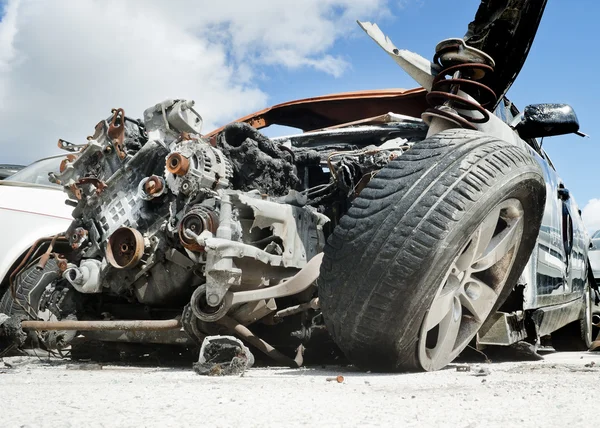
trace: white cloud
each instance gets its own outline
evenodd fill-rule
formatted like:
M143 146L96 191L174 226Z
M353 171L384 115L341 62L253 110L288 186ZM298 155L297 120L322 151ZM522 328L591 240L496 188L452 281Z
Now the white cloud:
M59 136L77 143L90 133L98 120L108 115L112 107L123 107L128 114L139 118L145 108L165 98L194 98L208 128L216 124L265 106L268 96L256 82L264 65L274 65L292 69L306 67L339 77L349 65L344 59L331 52L335 42L355 28L354 19L371 19L387 13L387 0L254 0L231 0L216 2L212 0L134 1L63 0L58 2L42 0L8 0L0 29L0 162L26 162L56 152L55 142Z
M600 229L600 199L594 198L595 199L590 199L582 211L582 218L586 227L591 234Z

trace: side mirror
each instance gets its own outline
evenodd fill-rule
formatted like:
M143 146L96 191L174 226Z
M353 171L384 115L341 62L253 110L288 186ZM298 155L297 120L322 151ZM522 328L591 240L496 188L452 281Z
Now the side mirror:
M521 138L534 138L561 135L573 133L577 133L579 129L579 123L576 115L572 107L566 104L535 104L526 106L522 114L520 121L516 124L515 129Z

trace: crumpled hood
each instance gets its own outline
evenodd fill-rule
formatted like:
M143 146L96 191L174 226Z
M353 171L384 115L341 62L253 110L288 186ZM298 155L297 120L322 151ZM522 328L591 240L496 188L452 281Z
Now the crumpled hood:
M474 19L469 25L464 39L467 44L483 51L493 58L496 65L494 74L486 77L482 82L494 90L499 100L506 94L519 73L527 57L534 39L546 5L547 0L482 0Z

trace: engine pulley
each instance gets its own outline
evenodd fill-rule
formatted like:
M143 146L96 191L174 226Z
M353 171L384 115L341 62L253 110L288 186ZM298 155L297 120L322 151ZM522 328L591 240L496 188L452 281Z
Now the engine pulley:
M198 244L194 238L187 235L185 231L189 229L197 235L200 235L205 229L215 234L218 227L219 219L216 212L206 207L200 206L194 207L184 215L179 224L179 235L182 245L187 249L193 251L202 251L205 249Z
M143 236L138 230L127 227L121 227L110 236L106 250L106 257L109 263L115 268L120 269L131 268L138 264L144 253L145 246Z
M224 189L229 187L232 174L232 168L229 162L219 149L211 146L208 142L200 139L191 139L178 143L166 158L166 175L167 183L171 191L176 195L181 193L187 196L193 196L199 191L205 189L211 190Z

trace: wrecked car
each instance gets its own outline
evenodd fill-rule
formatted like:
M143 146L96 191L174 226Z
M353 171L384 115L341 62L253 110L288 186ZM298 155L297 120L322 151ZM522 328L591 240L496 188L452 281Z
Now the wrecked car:
M0 243L0 295L8 286L8 279L11 273L15 270L25 254L37 241L65 231L73 220L71 214L72 208L65 204L65 199L62 187L48 181L48 173L57 172L64 155L53 157L42 159L27 166L17 169L5 179L0 181L0 235L2 239Z
M32 342L51 349L66 349L77 335L96 341L199 346L206 336L234 335L282 364L296 366L302 363L302 352L332 339L350 362L362 368L381 371L437 370L449 364L472 342L477 346L508 345L524 339L539 345L541 337L551 333L556 349L587 347L591 341L591 302L594 290L587 257L588 241L577 207L536 138L578 132L579 124L571 107L561 104L530 105L521 114L504 95L525 57L501 68L490 54L459 39L448 39L438 44L433 62L395 47L375 24L359 24L422 88L411 90L372 91L333 95L285 103L248 116L208 134L202 134L202 118L191 100L170 99L146 109L142 119L132 119L120 108L98 123L85 145L59 144L70 152L49 180L64 187L74 220L65 233L34 247L14 272L0 305L0 312L20 319ZM286 137L267 138L259 129L275 124L290 126L303 131ZM531 17L536 26L541 14Z
M48 173L59 170L59 164L65 156L62 155L39 160L25 167L15 169L13 174L0 181L0 235L2 239L0 243L0 297L9 286L10 275L17 269L27 253L40 242L66 230L72 221L71 212L73 208L66 205L64 195L61 186L48 182ZM0 356L2 353L2 341L0 337ZM0 320L0 329L4 321Z
M0 278L2 282L0 286L0 293L3 293L8 285L7 280L25 254L38 240L64 232L72 221L71 212L73 208L66 205L62 187L48 181L48 173L57 171L64 155L42 159L24 167L0 182L0 235L2 239L0 243Z

